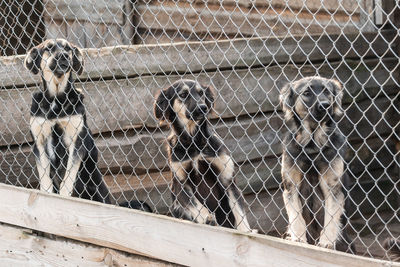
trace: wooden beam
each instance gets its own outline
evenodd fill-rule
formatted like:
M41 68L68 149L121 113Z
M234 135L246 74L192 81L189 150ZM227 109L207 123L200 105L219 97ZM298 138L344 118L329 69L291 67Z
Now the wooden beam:
M79 78L83 80L100 80L119 77L145 76L151 74L192 73L197 73L207 71L215 71L216 69L247 68L251 66L267 66L279 64L312 62L321 60L330 61L364 57L390 56L390 44L397 36L395 31L383 31L378 34L374 33L338 35L294 36L283 38L250 38L218 41L196 42L184 42L171 44L155 45L116 46L97 49L84 49L85 64L83 73ZM0 87L13 88L17 87L24 88L28 85L33 85L40 82L40 76L29 73L23 66L25 55L0 58Z
M88 21L93 24L99 23L114 24L123 24L123 1L113 0L88 0L84 2L77 0L71 0L67 1L61 0L45 0L43 3L45 11L45 17L54 20L76 20L81 22ZM75 34L79 34L77 31Z
M308 266L312 265L337 266L386 266L389 262L361 257L304 244L296 243L272 237L255 234L246 234L233 230L199 224L158 215L151 214L74 198L67 198L32 190L4 185L0 185L0 221L10 224L19 226L111 248L185 265L196 266L259 266L274 265L278 262L283 265ZM400 266L398 263L391 263L395 266Z
M51 238L45 235L43 236L36 235L32 230L4 224L0 224L0 261L2 266L75 266L95 267L96 266L130 266L147 267L154 266L158 267L177 266L170 263L128 253L108 248L64 238L58 236Z

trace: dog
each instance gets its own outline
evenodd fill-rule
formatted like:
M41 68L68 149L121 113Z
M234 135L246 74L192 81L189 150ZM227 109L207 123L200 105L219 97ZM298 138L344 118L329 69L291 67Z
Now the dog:
M34 140L33 150L36 157L36 162L40 183L40 190L52 193L58 193L63 196L74 196L110 204L109 191L97 166L98 152L91 132L87 124L85 107L83 103L84 96L81 90L75 87L72 73L81 74L83 70L83 57L79 48L73 44L63 39L47 40L28 51L25 61L26 68L34 74L40 74L42 79L41 90L34 93L31 106L30 130Z
M342 85L336 80L314 76L301 79L286 85L281 90L280 99L285 121L289 131L283 142L282 167L281 171L283 183L283 199L289 222L286 238L290 240L318 245L324 247L355 253L355 248L344 229L347 222L345 214L345 193L343 183L348 180L346 176L344 158L346 143L345 138L338 129L337 124L343 115L341 104L343 92Z
M393 261L399 261L400 263L400 240L393 238L388 238L384 241L383 246L386 251L387 251L389 258Z
M167 141L167 147L169 163L173 175L172 190L172 197L173 201L172 216L204 224L217 225L249 232L250 228L243 207L243 197L237 189L233 179L234 171L234 163L223 144L212 131L207 118L213 107L214 97L212 88L204 86L192 80L181 80L174 83L169 87L160 91L156 97L154 108L155 117L162 122L166 122L170 125L171 131Z

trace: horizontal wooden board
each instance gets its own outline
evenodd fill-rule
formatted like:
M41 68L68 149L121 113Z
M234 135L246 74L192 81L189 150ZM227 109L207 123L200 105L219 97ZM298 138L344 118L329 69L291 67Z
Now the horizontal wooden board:
M267 66L291 62L301 63L325 60L330 61L363 57L364 58L386 56L390 56L390 45L397 36L395 31L383 31L378 34L374 33L338 35L295 36L284 38L250 38L219 41L195 42L187 42L159 45L116 46L97 49L84 49L85 64L83 73L79 78L83 80L94 80L119 77L143 76L148 74L195 73L219 69L236 68L247 68L251 66ZM23 87L39 82L39 77L31 74L23 66L24 55L19 56L7 57L0 57L0 88Z
M222 6L228 8L236 7L243 8L258 8L260 9L268 7L271 8L289 8L293 10L303 9L301 8L307 7L307 10L314 11L314 12L318 11L322 12L326 11L335 12L340 12L344 11L353 12L357 13L359 8L359 3L350 1L348 2L342 2L338 0L332 0L324 2L321 6L321 1L316 1L310 0L306 1L302 0L288 0L283 2L280 0L271 0L267 1L263 0L225 0L222 2L218 0L209 0L206 4L212 8L212 6ZM202 7L204 5L204 1L200 0L194 0L193 3L195 7L198 6ZM185 1L173 1L180 3Z
M360 22L359 8L353 3L351 12L347 13L336 10L334 5L319 5L318 9L303 8L299 10L299 6L294 4L296 12L292 9L285 8L286 4L269 3L255 7L251 4L249 8L239 4L239 7L221 2L214 4L209 2L192 4L173 1L162 1L164 2L140 3L134 6L137 12L136 27L143 31L135 38L141 43L159 43L180 40L200 40L225 39L235 37L278 36L288 36L294 34L316 34L353 33L359 30L357 26ZM329 9L334 11L327 13ZM351 19L353 23L347 23ZM307 1L306 6L311 2ZM167 39L168 31L170 35Z
M311 264L329 266L386 266L387 262L347 254L300 243L295 243L272 237L254 234L245 234L235 230L196 224L159 215L150 214L74 198L66 198L33 190L24 189L0 184L0 221L10 224L58 235L73 239L137 254L141 254L167 261L190 266L251 266L262 266L276 264L277 258L282 265L308 266ZM392 266L400 266L394 262Z
M123 9L124 1L120 0L88 0L83 2L78 0L71 0L67 1L63 0L45 0L43 2L45 18L51 20L55 19L58 20L66 20L89 21L94 24L100 23L121 24L123 23L124 16Z
M15 267L20 266L58 266L62 267L67 266L85 266L89 267L102 266L130 266L147 267L154 266L158 267L177 266L177 265L141 256L130 254L112 249L93 245L60 237L50 238L46 236L37 236L32 230L4 224L0 224L0 261L3 266L11 266Z
M326 77L335 77L344 82L345 89L344 103L352 103L355 109L359 101L374 97L378 94L393 94L399 90L396 81L399 72L389 72L397 67L397 59L388 59L379 60L366 60L362 63L358 61L333 62L329 64L305 65L300 68L293 65L282 66L271 66L264 68L219 71L194 75L188 74L181 76L174 75L146 76L128 79L88 82L76 85L85 91L85 104L87 108L89 128L95 133L111 132L145 126L150 127L157 127L158 123L153 114L154 95L161 89L169 86L172 82L181 78L193 78L205 84L210 84L214 87L216 94L215 108L216 114L213 118L217 117L230 118L262 112L272 112L280 110L279 101L279 90L289 81L316 74ZM3 115L0 119L0 124L5 126L0 128L0 145L21 144L32 141L29 131L29 111L32 93L37 89L33 87L22 89L16 89L0 90L0 111Z

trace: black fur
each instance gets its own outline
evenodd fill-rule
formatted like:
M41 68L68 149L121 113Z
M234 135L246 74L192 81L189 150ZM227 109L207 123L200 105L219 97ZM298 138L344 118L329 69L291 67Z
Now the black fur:
M222 155L226 155L227 151L221 141L213 134L206 117L212 109L214 99L212 89L201 85L190 79L176 82L166 89L159 92L155 102L154 113L156 118L163 121L168 121L172 129L167 148L169 155L170 164L183 164L185 172L185 178L180 177L172 169L174 176L172 187L172 196L174 204L172 213L176 217L196 221L188 206L196 206L195 199L202 203L215 218L207 218L204 223L232 228L236 228L237 223L229 203L228 190L231 190L241 203L242 199L233 182L233 177L228 177L228 182L221 179L221 171L212 161ZM181 103L185 109L180 118L178 110L174 110L174 103Z

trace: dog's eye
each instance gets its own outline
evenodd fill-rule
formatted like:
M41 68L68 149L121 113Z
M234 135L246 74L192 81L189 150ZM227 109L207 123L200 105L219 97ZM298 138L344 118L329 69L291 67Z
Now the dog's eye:
M311 96L311 92L308 90L307 90L303 92L303 95L307 97L310 96Z
M187 92L183 92L178 95L182 98L186 98L188 95L188 93Z

